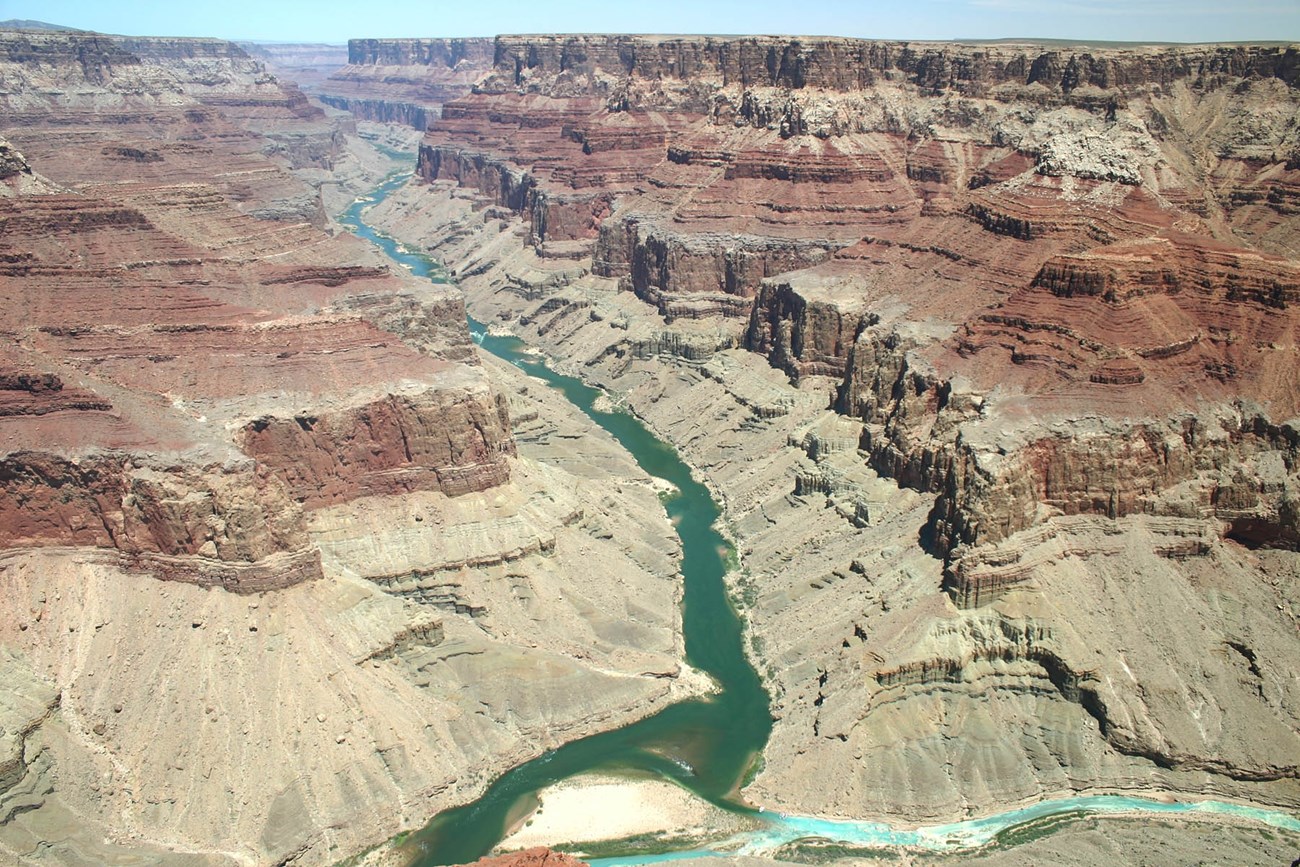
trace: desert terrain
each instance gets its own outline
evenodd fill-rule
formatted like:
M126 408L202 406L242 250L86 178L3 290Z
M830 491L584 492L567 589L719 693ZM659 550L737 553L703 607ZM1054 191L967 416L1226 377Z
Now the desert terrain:
M619 444L553 390L474 347L465 313L544 352L555 367L599 386L681 455L712 492L738 556L727 579L775 724L744 801L783 813L924 825L982 816L1060 796L1103 792L1239 802L1294 813L1300 805L1300 506L1296 304L1300 297L1300 48L1288 45L1070 47L754 37L501 36L494 39L358 39L340 49L0 30L0 475L0 753L0 858L23 863L334 864L477 797L503 771L572 739L620 727L711 685L683 662L679 542L654 481ZM1082 816L978 854L987 863L1221 860L1276 864L1294 857L1296 835L1243 822ZM625 817L642 812L689 834L722 820L680 792L607 780L608 792L561 789L551 817L520 830L519 846L566 843L588 808L610 812L608 837L649 833ZM453 283L417 279L341 228L337 216L396 170L399 150L419 150L413 181L366 212L366 221L444 265ZM766 854L766 862L877 855L802 848Z

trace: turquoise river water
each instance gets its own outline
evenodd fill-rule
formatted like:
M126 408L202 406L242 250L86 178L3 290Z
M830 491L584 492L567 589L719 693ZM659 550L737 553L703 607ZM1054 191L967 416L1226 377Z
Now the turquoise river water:
M405 845L421 867L467 863L489 852L504 836L510 824L535 804L538 791L567 778L592 771L669 779L714 804L752 818L756 828L702 848L656 854L606 858L593 862L601 867L682 859L720 853L761 854L798 840L824 840L862 848L901 846L947 849L981 846L1011 827L1050 816L1082 812L1209 813L1229 814L1300 832L1300 819L1288 814L1225 802L1165 802L1125 796L1102 795L1061 798L975 820L906 830L878 822L828 820L758 811L743 802L738 792L757 765L772 726L767 693L743 651L743 626L728 596L724 579L734 551L714 525L721 512L705 486L697 482L671 446L654 437L633 415L596 409L602 391L555 371L518 339L489 334L481 323L469 319L471 335L484 348L556 388L625 447L647 473L671 483L678 491L664 500L681 540L684 591L682 619L687 663L710 674L721 687L715 695L676 703L652 716L622 728L571 742L506 772L475 802L439 814ZM416 275L438 282L447 281L436 262L365 224L364 211L405 184L412 174L408 170L395 173L340 216L340 222Z

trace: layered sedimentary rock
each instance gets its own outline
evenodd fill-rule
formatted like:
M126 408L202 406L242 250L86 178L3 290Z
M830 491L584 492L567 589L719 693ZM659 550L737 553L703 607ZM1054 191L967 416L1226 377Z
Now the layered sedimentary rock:
M394 167L234 45L213 40L120 39L96 35L0 32L0 334L0 677L10 692L0 703L0 860L214 864L333 863L477 794L498 772L559 743L643 716L678 694L699 689L681 664L674 584L676 542L654 488L619 447L533 395L515 373L486 371L472 348L460 293L393 268L365 242L329 230L320 184L334 164L362 165L374 182ZM512 429L512 400L534 436L518 453Z
M240 46L252 57L266 63L268 67L278 78L293 82L306 91L312 92L332 74L348 63L348 47L343 44L309 43L264 43L242 42Z
M420 152L426 193L411 192L385 215L391 230L426 245L455 269L479 319L503 322L620 393L694 462L725 497L747 570L737 579L780 718L753 796L813 812L948 816L1065 790L1156 787L1296 803L1300 714L1283 660L1296 656L1296 322L1297 49L1291 45L1081 49L755 38L500 37L494 67L471 95L448 103Z
M466 38L462 39L410 39L394 40L354 39L349 41L346 64L313 89L326 105L350 111L360 119L411 126L423 131L438 118L442 105L448 101L468 94L472 86L492 65L494 46L491 39Z

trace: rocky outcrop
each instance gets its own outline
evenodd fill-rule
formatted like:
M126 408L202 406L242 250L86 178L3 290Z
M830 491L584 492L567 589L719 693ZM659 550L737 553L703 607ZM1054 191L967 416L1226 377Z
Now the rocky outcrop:
M1225 522L1225 535L1250 546L1294 548L1300 536L1294 503L1297 481L1290 475L1297 459L1297 434L1290 424L1271 425L1265 417L1244 414L1214 418L1187 417L1164 426L1091 427L1085 423L1062 429L1054 436L1026 444L998 462L976 448L962 448L942 484L934 524L937 542L947 550L975 549L1001 541L1042 521L1044 515L1096 515L1114 519L1138 513L1199 520L1211 516ZM965 558L957 559L951 586L960 604L973 605L1014 583L1009 575L997 579L996 586L981 586Z
M30 785L31 766L41 751L29 747L28 740L59 708L60 694L25 661L5 649L0 649L0 672L4 673L6 689L0 700L0 824L7 823L17 814L37 808L42 804L39 787Z
M8 179L20 173L30 174L31 170L25 159L6 141L3 145L3 150L0 154L0 179Z
M572 856L542 847L538 847L496 856L486 856L473 863L477 867L585 867L586 863Z
M354 498L433 489L451 496L498 486L510 478L506 456L514 454L505 399L483 390L427 391L413 397L392 397L351 411L296 415L291 418L264 416L246 423L241 436L242 448L282 479L292 496L309 509Z
M0 465L0 514L4 530L0 542L6 548L52 545L110 548L147 567L153 554L179 558L190 556L232 564L256 564L282 552L299 552L301 560L315 562L314 569L286 569L281 585L319 576L319 557L304 552L307 543L301 510L293 505L284 486L264 472L256 473L250 466L223 468L179 467L163 470L138 465L128 455L105 455L73 462L48 454L29 452L10 453ZM242 589L238 570L232 570L231 589ZM185 572L183 566L164 569L169 579Z
M766 277L814 264L829 257L832 251L819 240L786 240L757 236L680 233L670 228L635 220L625 229L616 225L607 230L614 239L631 236L627 278L630 287L638 296L659 308L668 319L701 317L711 315L748 316L757 287ZM607 276L621 276L613 265L614 255L605 254L600 272ZM608 241L600 249L609 251Z
M58 546L102 549L128 568L166 578L250 593L321 577L320 557L305 534L304 511L361 497L414 490L477 491L506 482L513 449L505 407L473 365L462 303L456 293L405 281L358 249L279 212L273 222L239 214L276 210L279 196L311 196L297 179L241 141L273 119L283 136L312 135L320 112L302 109L302 93L277 83L239 47L216 40L107 39L94 34L19 33L0 35L22 113L7 131L34 146L26 155L5 142L12 195L0 211L0 260L13 300L0 326L13 342L0 359L0 422L5 428L0 504L4 547ZM76 149L44 142L41 124L67 124L81 112L98 117L97 98L118 92L115 123L80 138ZM31 162L65 172L75 191L41 188ZM180 145L152 137L159 122L191 131ZM98 165L118 182L105 192L90 179ZM74 96L60 96L49 70L57 70ZM291 393L294 410L280 411L278 398Z
M322 93L317 96L324 104L350 113L359 119L381 123L408 126L418 130L426 130L437 116L436 109L411 102L397 101L374 98L361 98L342 96L336 94Z
M795 379L807 376L828 376L843 377L852 345L863 327L862 316L852 313L859 290L852 280L835 280L812 285L801 283L797 290L788 282L776 279L764 281L755 301L746 335L748 349L766 356L774 365L783 369Z
M530 174L483 154L466 153L458 150L442 150L421 145L416 170L419 176L429 180L445 179L455 181L458 185L478 190L494 204L518 212L532 212L536 198L532 194L536 183Z

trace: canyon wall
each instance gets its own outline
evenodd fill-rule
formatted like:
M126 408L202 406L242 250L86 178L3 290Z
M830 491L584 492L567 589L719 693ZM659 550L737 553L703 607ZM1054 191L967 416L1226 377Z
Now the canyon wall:
M281 80L293 82L306 91L314 92L326 78L348 63L348 50L345 44L300 43L265 43L241 42L237 44L252 57L266 64L267 68Z
M1297 702L1277 662L1296 653L1296 325L1300 86L1295 45L1070 48L747 37L500 36L492 69L470 94L446 104L420 151L425 200L411 192L387 225L454 267L477 318L511 327L613 390L674 441L725 496L746 565L737 580L780 716L756 791L777 806L816 811L944 816L1053 791L1132 786L1154 767L1163 787L1296 803ZM814 767L844 768L830 788ZM1235 599L1230 620L1221 620L1220 593ZM1218 728L1187 708L1214 707ZM1269 732L1253 744L1231 732Z
M527 87L567 72L590 87L625 83L624 77L649 81L716 82L724 86L825 89L832 91L866 90L886 81L899 81L930 92L953 90L976 97L1002 85L1025 87L1037 84L1059 99L1079 88L1111 89L1170 84L1180 79L1274 77L1291 86L1300 81L1300 59L1294 46L1217 45L1160 48L1052 48L1031 44L997 43L969 45L919 42L889 42L839 38L764 36L725 37L609 35L501 36L496 41L493 76L484 83L484 89ZM402 44L395 41L382 50L372 42L366 46L369 56L405 56Z
M876 469L932 492L950 488L934 521L944 549L996 540L1034 523L1038 507L1126 514L1134 495L1118 490L1081 497L1057 496L1025 464L1022 505L1000 502L1002 520L965 514L978 473L953 480L953 436L983 400L979 393L948 403L955 376L966 393L1012 386L1050 415L1066 416L1120 398L1126 411L1163 413L1196 401L1258 400L1279 420L1296 411L1289 386L1264 372L1277 369L1258 346L1291 346L1286 317L1300 273L1289 256L1297 224L1289 193L1300 179L1290 164L1300 133L1285 106L1295 107L1298 52L1290 46L1212 46L1091 50L862 42L834 38L499 37L493 69L474 94L450 105L422 148L418 172L429 181L451 180L526 218L530 242L544 258L590 249L593 273L616 279L670 319L720 315L748 319L744 342L793 376L840 376L838 409L870 422L862 443ZM1205 179L1187 168L1209 151L1217 162ZM929 318L932 333L903 336L912 321ZM1224 119L1193 135L1206 111ZM1156 491L1188 480L1170 475ZM942 280L970 288L947 293Z
M467 37L463 39L354 39L349 41L346 64L312 89L325 104L350 112L359 119L411 126L424 131L437 118L444 103L466 94L493 62L493 40Z
M11 693L0 700L0 862L322 864L374 845L478 794L495 775L562 742L626 723L701 688L680 663L675 537L649 480L611 439L531 394L521 375L482 366L468 332L463 296L452 286L412 276L332 221L325 200L347 204L399 166L238 47L225 42L0 30L0 476L0 668ZM515 407L531 432L521 449L513 433Z

